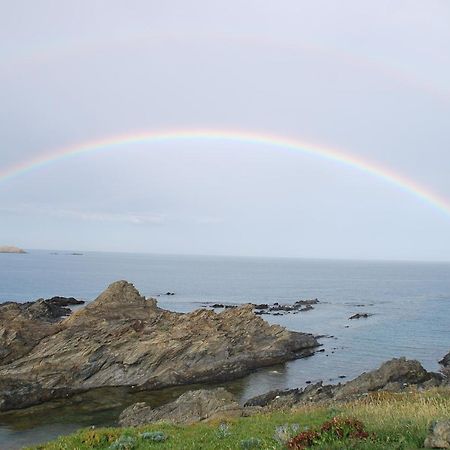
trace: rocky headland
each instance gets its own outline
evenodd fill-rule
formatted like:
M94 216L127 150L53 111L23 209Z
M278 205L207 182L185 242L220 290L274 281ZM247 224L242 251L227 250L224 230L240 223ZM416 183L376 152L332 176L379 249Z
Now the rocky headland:
M21 408L95 388L109 386L131 386L137 389L147 390L194 383L223 381L241 377L258 368L313 354L315 348L319 345L315 337L309 334L289 331L278 325L271 325L253 313L254 305L245 305L225 310L219 313L203 309L186 314L176 313L159 308L155 299L142 297L131 283L119 281L110 285L95 301L73 313L62 300L48 299L26 304L10 303L0 305L0 411Z
M10 253L21 254L25 254L26 252L26 251L20 248L13 246L0 246L0 253Z

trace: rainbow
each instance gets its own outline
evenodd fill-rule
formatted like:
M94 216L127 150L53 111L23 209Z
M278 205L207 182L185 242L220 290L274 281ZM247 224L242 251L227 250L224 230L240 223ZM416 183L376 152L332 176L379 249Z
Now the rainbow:
M147 143L153 145L170 141L222 141L272 147L300 152L343 164L354 168L379 178L411 194L450 216L450 202L410 179L376 163L365 160L336 148L330 148L310 143L275 135L233 130L195 129L179 130L140 132L81 143L61 148L21 162L0 171L0 183L30 172L64 159L94 152L107 151L128 145Z
M125 36L93 41L89 39L75 42L66 42L59 40L48 42L43 45L32 48L18 48L12 53L10 58L1 58L0 63L0 77L16 76L17 71L24 70L24 66L44 64L65 56L73 57L87 55L94 55L98 52L120 46L147 45L153 46L164 45L166 49L171 44L180 44L206 42L214 41L218 43L266 49L270 48L283 51L309 53L344 63L353 67L359 67L371 72L376 73L390 80L423 92L432 97L447 104L450 100L450 91L443 87L418 78L412 72L408 72L379 60L336 48L321 46L307 42L289 42L271 37L249 34L210 33L184 34L165 32L152 33L144 32Z

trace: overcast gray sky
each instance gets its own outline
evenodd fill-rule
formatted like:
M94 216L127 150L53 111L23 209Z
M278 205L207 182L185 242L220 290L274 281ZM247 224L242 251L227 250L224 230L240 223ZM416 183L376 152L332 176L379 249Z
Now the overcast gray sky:
M0 19L0 170L61 147L132 132L198 128L236 129L267 133L343 149L348 153L379 163L450 200L450 2L443 0L420 0L210 1L68 1L3 1ZM236 142L173 142L121 147L109 152L91 153L59 161L0 183L0 243L30 248L312 257L450 260L450 217L426 202L378 178L344 165L296 152Z

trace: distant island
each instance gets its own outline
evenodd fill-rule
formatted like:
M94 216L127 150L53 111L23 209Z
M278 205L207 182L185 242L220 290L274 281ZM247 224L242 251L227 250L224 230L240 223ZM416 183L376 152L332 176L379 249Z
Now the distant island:
M0 253L10 253L23 254L27 253L26 251L20 248L13 246L0 246Z

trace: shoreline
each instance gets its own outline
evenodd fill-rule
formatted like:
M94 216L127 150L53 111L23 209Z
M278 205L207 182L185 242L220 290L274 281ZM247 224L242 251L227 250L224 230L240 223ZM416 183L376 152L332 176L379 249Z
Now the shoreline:
M11 448L20 449L22 445L14 446L15 439L22 439L27 446L48 442L51 438L70 439L74 432L80 433L80 429L98 429L97 433L102 433L103 427L107 426L119 436L122 432L118 422L119 416L123 413L124 403L119 401L119 408L117 400L110 402L117 407L110 414L111 420L103 423L95 422L95 428L90 418L97 413L91 408L96 405L100 414L111 407L98 401L105 398L105 392L110 388L100 388L66 399L57 400L53 405L46 403L19 410L0 413L0 423L3 427L8 423L22 424L16 433L11 430L10 434L6 436L12 444ZM326 408L331 407L331 411L338 408L334 400L328 396L324 399L320 399L322 386L307 385L302 389L295 389L267 393L240 403L247 416L250 412L250 418L246 417L242 420L250 420L254 417L282 413L290 410L294 411L303 406L295 406L299 394L304 390L307 395L307 400L305 404L307 408ZM227 383L186 386L170 388L157 391L132 393L130 389L122 393L122 399L126 399L130 408L135 401L149 403L153 406L163 408L179 398L179 396L199 389L208 389L213 391L219 387L224 387L228 391L238 394L241 380ZM412 392L432 393L435 388L430 386L424 390L409 386L405 389L402 385L399 392L407 396ZM83 406L84 412L80 410L80 417L84 417L84 422L78 424L72 420L74 408L78 409ZM54 429L52 415L60 420L61 414L65 415L68 422L63 422ZM447 389L450 397L450 387L447 380L440 389ZM39 430L45 431L45 438L40 438L35 433ZM319 393L317 401L311 399L311 392ZM359 398L366 398L364 394L358 394L355 401ZM71 407L67 406L67 402L73 402ZM36 417L41 417L40 422L36 422ZM390 390L390 395L394 395L395 391ZM343 398L344 404L350 399ZM35 425L26 426L31 421ZM171 434L173 439L174 433L172 429ZM162 401L161 394L165 397ZM339 385L333 385L335 389ZM112 388L118 390L121 388Z
M373 339L378 340L380 336L376 330L384 330L393 325L388 322L387 313L391 314L393 308L402 307L402 303L385 303L390 300L379 296L374 290L368 295L359 295L353 298L341 290L338 295L345 297L342 301L336 300L337 296L329 298L326 291L315 287L308 291L291 283L295 287L295 291L284 288L285 280L281 280L273 290L264 291L265 298L240 283L237 279L236 290L241 298L246 298L256 304L281 302L282 303L294 303L296 298L313 298L316 294L321 301L314 310L296 315L288 314L281 316L264 315L263 318L272 323L278 323L290 329L305 329L326 335L335 334L338 339L322 339L324 352L316 353L313 358L308 358L273 367L256 371L235 382L246 400L275 388L285 389L305 386L305 381L310 380L314 383L321 379L327 384L330 377L334 378L333 384L350 379L356 376L366 369L371 369L383 361L383 349L374 356L373 351L363 358L357 353L359 347L363 350L368 349L366 341L357 341L362 336L373 333ZM81 414L79 407L80 403L63 406L64 400L56 407L53 419L50 413L48 427L42 427L42 423L34 429L36 433L45 429L47 433L53 426L64 427L77 426L78 420L87 420L91 423L84 422L79 424L80 427L92 425L101 426L101 416L108 413L110 406L106 405L106 409L97 410L99 391L97 397L92 390L92 398L89 393L74 396L82 403L88 402L95 412L91 415L88 408ZM216 297L212 295L202 299L202 295L187 296L177 284L171 282L173 277L171 273L161 279L167 279L170 283L163 283L158 292L174 292L175 296L162 295L158 298L163 307L186 312L206 304L208 302L236 306L239 302L239 298L227 296L224 290ZM429 370L437 370L437 362L445 352L442 345L438 347L427 341L426 350L420 351L420 346L414 352L404 353L399 344L399 351L391 351L391 354L400 356L405 354L409 358L414 358L425 362L424 366ZM368 318L349 321L351 314L362 310L356 305L365 304L377 314ZM144 401L151 400L156 405L160 404L156 397L147 396L144 391L135 399ZM60 289L56 283L54 288L48 290L54 293L63 292L70 295L71 289ZM439 290L435 293L424 285L423 290L430 291L426 298L439 298ZM114 394L111 403L116 404L121 402L119 394ZM166 397L166 390L154 392L156 396ZM13 429L5 424L4 433L14 433ZM71 263L77 268L79 259L73 258ZM427 318L421 313L421 323L427 324ZM349 346L349 340L359 342L357 346ZM150 281L147 285L146 292L152 292ZM44 279L42 284L50 285L50 280ZM294 298L295 292L307 292ZM351 366L357 357L361 363ZM60 407L64 409L64 414L56 413ZM436 305L439 309L445 305L440 302ZM316 368L324 367L322 375ZM346 379L340 380L339 375L346 375ZM434 307L427 301L427 309ZM319 278L318 284L323 284L323 278ZM26 414L28 410L22 410L19 414ZM185 391L196 386L186 386ZM350 329L344 329L347 324L351 325ZM110 425L113 420L102 423ZM33 434L33 429L28 428L30 434ZM164 261L157 263L164 267ZM73 418L72 425L67 422ZM115 417L121 412L116 410ZM339 347L332 356L335 347ZM227 279L226 272L222 278ZM283 296L277 296L281 291ZM328 322L331 317L334 322ZM268 270L273 271L271 265ZM295 272L299 268L294 266ZM397 290L404 286L397 286ZM407 314L411 311L403 310ZM162 277L158 271L157 276ZM86 283L88 287L93 284ZM61 430L58 434L64 434Z

